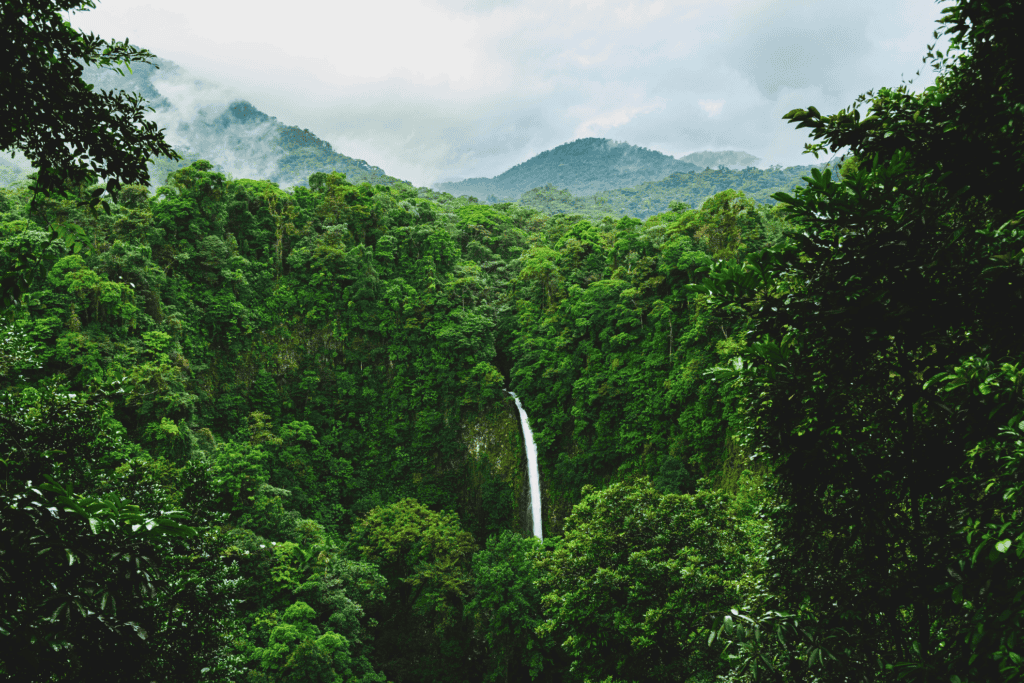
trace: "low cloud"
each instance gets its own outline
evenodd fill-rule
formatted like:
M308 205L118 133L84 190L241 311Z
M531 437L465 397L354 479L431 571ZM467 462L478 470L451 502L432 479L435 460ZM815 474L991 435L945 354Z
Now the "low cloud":
M86 71L85 78L99 88L110 90L136 90L146 95L153 110L150 116L164 131L167 140L182 156L196 156L215 162L221 171L237 178L267 178L279 173L278 162L282 154L276 144L278 123L274 119L242 121L227 113L228 106L242 97L237 90L201 79L175 64L159 60L153 65L140 65L126 78L110 70L93 68Z
M385 0L372 5L340 3L323 7L313 21L308 14L282 12L276 3L255 1L244 6L183 0L169 6L131 0L102 0L95 11L74 15L73 23L107 37L124 37L182 65L192 78L219 84L285 123L313 131L340 152L365 160L420 185L444 179L495 175L540 152L581 136L611 137L678 156L702 150L743 149L770 163L809 163L801 152L808 136L780 119L786 111L812 104L827 112L847 106L862 92L913 77L942 9L930 0L864 0L853 5L796 0L784 3L761 0L702 0L622 3L602 0L547 1ZM169 99L193 97L171 82L163 87ZM200 96L195 103L178 109L202 111ZM923 88L932 78L926 73L914 83Z
M703 99L698 101L698 106L710 117L714 117L721 113L724 104L724 100L707 100Z
M602 111L581 123L573 133L573 138L604 137L613 133L640 116L657 110L664 109L665 103L660 101L636 106L628 106L610 111Z

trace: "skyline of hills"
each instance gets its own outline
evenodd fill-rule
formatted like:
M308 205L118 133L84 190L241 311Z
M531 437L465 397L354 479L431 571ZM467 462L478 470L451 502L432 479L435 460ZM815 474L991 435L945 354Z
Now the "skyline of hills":
M217 84L196 78L171 60L157 59L153 65L139 64L123 76L110 70L86 69L86 81L101 89L124 89L141 93L154 109L153 117L166 131L167 137L183 160L157 159L151 166L151 184L155 187L164 183L169 173L203 157L220 171L238 177L270 180L284 187L307 184L309 175L316 172L343 172L352 183L391 184L409 181L390 176L385 170L370 161L346 155L308 129L288 125ZM674 173L691 173L723 165L737 170L756 164L762 160L744 151L698 151L677 159L656 150L602 138L583 138L546 150L490 179L478 178L448 183L434 183L430 187L457 195L467 194L485 200L489 195L502 200L515 200L529 190L551 184L581 196L666 179Z
M523 193L539 187L550 185L577 195L589 195L664 179L676 173L697 173L709 167L743 168L754 165L761 159L742 151L697 152L678 159L655 150L605 138L583 138L546 150L492 178L472 178L456 181L434 183L431 188L458 196L469 195L489 202L517 200Z
M168 174L197 160L206 158L216 170L237 178L267 179L284 187L307 184L309 175L316 172L343 172L350 182L393 185L412 183L388 175L384 169L334 150L332 145L310 130L288 125L216 84L194 78L172 61L157 59L153 65L139 64L123 76L109 70L87 69L84 78L95 87L108 90L122 89L141 93L153 108L153 116L183 159L156 159L150 166L152 189L165 183ZM546 150L492 178L472 178L460 181L433 183L432 190L476 197L486 203L509 201L533 204L556 188L560 191L556 213L573 204L590 214L593 201L617 212L647 214L667 201L667 191L687 186L686 199L692 201L708 182L692 177L708 169L750 169L762 160L744 151L698 151L678 158L648 148L603 138L582 138ZM24 177L26 159L0 164L0 183L8 187ZM634 198L638 190L648 197L654 189L654 203L644 202L641 208ZM792 184L792 174L787 174L785 185Z

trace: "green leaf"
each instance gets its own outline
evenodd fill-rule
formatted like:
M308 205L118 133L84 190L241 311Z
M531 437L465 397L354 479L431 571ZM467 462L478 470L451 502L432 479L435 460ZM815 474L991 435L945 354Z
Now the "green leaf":
M1001 553L1005 553L1011 546L1013 542L1009 539L1003 539L996 543L995 548Z

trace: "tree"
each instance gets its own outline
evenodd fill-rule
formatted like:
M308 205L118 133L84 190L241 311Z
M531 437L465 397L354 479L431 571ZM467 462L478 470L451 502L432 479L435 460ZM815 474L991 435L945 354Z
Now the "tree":
M485 549L476 553L473 558L473 598L466 607L466 613L475 619L478 631L484 639L490 664L485 680L497 681L522 680L528 675L535 680L544 667L551 644L536 636L536 629L542 623L539 562L543 552L543 543L534 537L525 538L508 530L488 539Z
M472 535L461 528L457 513L435 512L413 499L403 499L392 504L374 509L353 527L349 541L361 560L378 565L389 586L387 601L382 609L371 613L380 621L374 642L381 668L388 679L397 681L420 680L456 681L476 678L467 648L470 630L463 616L472 586L471 557L475 547Z
M1019 118L1022 89L1019 43L1022 9L1018 3L962 0L942 12L951 52L927 54L939 72L935 85L915 94L905 85L862 96L871 106L863 121L854 107L826 117L813 108L791 111L785 118L813 131L812 152L849 150L859 162L845 166L841 182L817 170L794 195L775 194L805 230L795 239L744 264L720 265L703 288L715 298L750 312L749 344L723 376L737 376L746 393L750 451L771 466L780 502L773 515L782 542L769 570L777 596L825 632L842 635L843 664L832 671L834 679L876 675L880 664L915 680L1017 680L1021 661L1015 650L1024 634L1019 543L1024 537L1019 498L1024 471L1024 436L1019 395L1024 327L1012 307L1024 298L1020 199L1024 166L1018 154L1024 131Z
M0 676L15 680L140 680L148 672L175 669L187 678L196 674L199 665L217 647L210 612L219 608L215 586L198 587L186 576L173 576L167 568L177 554L209 552L195 530L175 521L182 513L143 509L120 491L98 492L97 481L125 458L122 428L111 418L108 407L96 398L76 393L53 381L17 393L5 391L0 402L0 559L0 645L5 653ZM190 659L172 663L167 655L191 648ZM190 648L179 646L194 635L204 636ZM206 594L204 602L194 599L197 591Z
M81 78L85 66L128 68L131 62L151 63L154 54L123 41L109 41L75 30L61 13L87 10L95 7L94 0L10 0L0 8L0 24L4 38L3 61L7 65L0 74L0 116L5 124L0 130L0 150L21 150L38 170L35 190L47 194L62 190L67 183L75 187L99 177L105 179L108 193L125 184L148 182L147 162L154 156L178 158L155 123L144 119L147 110L141 95L119 92L96 91ZM92 196L97 202L102 190L96 190Z
M324 633L315 623L317 612L304 601L297 601L286 609L279 622L271 631L267 648L257 648L266 677L252 677L256 680L270 680L285 683L341 683L345 681L358 681L362 683L383 683L384 678L378 674L365 672L365 662L353 662L350 639L328 628Z
M563 542L543 564L548 574L543 602L546 618L537 633L556 637L572 661L572 670L587 680L643 681L687 681L721 672L721 663L715 651L708 647L709 616L732 605L738 599L737 582L743 572L743 540L729 516L723 494L705 491L695 495L661 494L644 478L635 484L617 483L600 492L589 486L566 522Z

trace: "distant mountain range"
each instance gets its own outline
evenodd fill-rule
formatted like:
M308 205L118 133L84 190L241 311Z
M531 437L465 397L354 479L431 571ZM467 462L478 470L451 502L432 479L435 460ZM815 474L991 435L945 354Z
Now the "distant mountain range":
M192 78L173 62L157 59L153 65L139 64L123 77L113 71L94 68L86 70L85 79L100 89L135 91L141 93L155 110L153 117L166 131L166 137L183 158L180 162L159 158L150 167L153 186L163 185L169 173L198 159L207 159L220 171L239 177L270 180L284 186L305 184L312 173L319 172L344 172L350 181L390 185L403 182L386 174L381 168L334 151L331 145L308 130L286 125L261 111L247 101L235 99L219 86Z
M517 200L517 204L549 214L577 214L596 221L608 216L616 218L626 216L642 219L667 211L676 202L684 203L693 208L700 208L705 200L718 193L730 189L742 191L747 197L759 203L771 205L778 203L771 196L779 191L789 193L805 182L803 178L811 175L813 169L831 168L833 173L838 173L839 161L834 160L824 164L786 167L774 166L767 169L748 167L741 170L728 168L706 169L699 173L675 173L665 178L630 187L608 190L588 196L577 196L551 185L535 188L524 194Z
M239 178L268 179L282 186L304 185L314 172L342 172L352 183L408 184L366 161L341 154L310 131L286 125L218 85L196 79L172 62L157 59L153 65L138 64L124 77L110 70L86 68L85 79L99 89L140 92L154 109L152 117L166 132L167 139L182 156L182 160L156 159L150 166L152 187L164 185L168 174L201 158L212 162L217 170ZM765 197L776 189L791 186L794 179L788 175L761 179L753 168L754 175L694 178L707 168L745 169L757 164L761 159L742 151L699 152L677 158L646 148L602 138L583 138L547 150L495 177L436 183L432 189L457 196L468 195L485 202L515 201L556 213L570 210L643 216L679 195L692 203L723 182L751 191L764 190ZM23 179L30 168L24 158L14 160L0 159L0 185L8 186Z
M545 151L493 178L473 178L455 182L435 183L433 189L458 196L469 195L488 202L516 200L526 192L535 188L550 185L577 195L588 195L664 179L675 173L695 173L710 167L726 166L732 168L742 168L754 165L761 160L745 152L734 151L694 153L680 159L646 148L601 138L583 138Z

